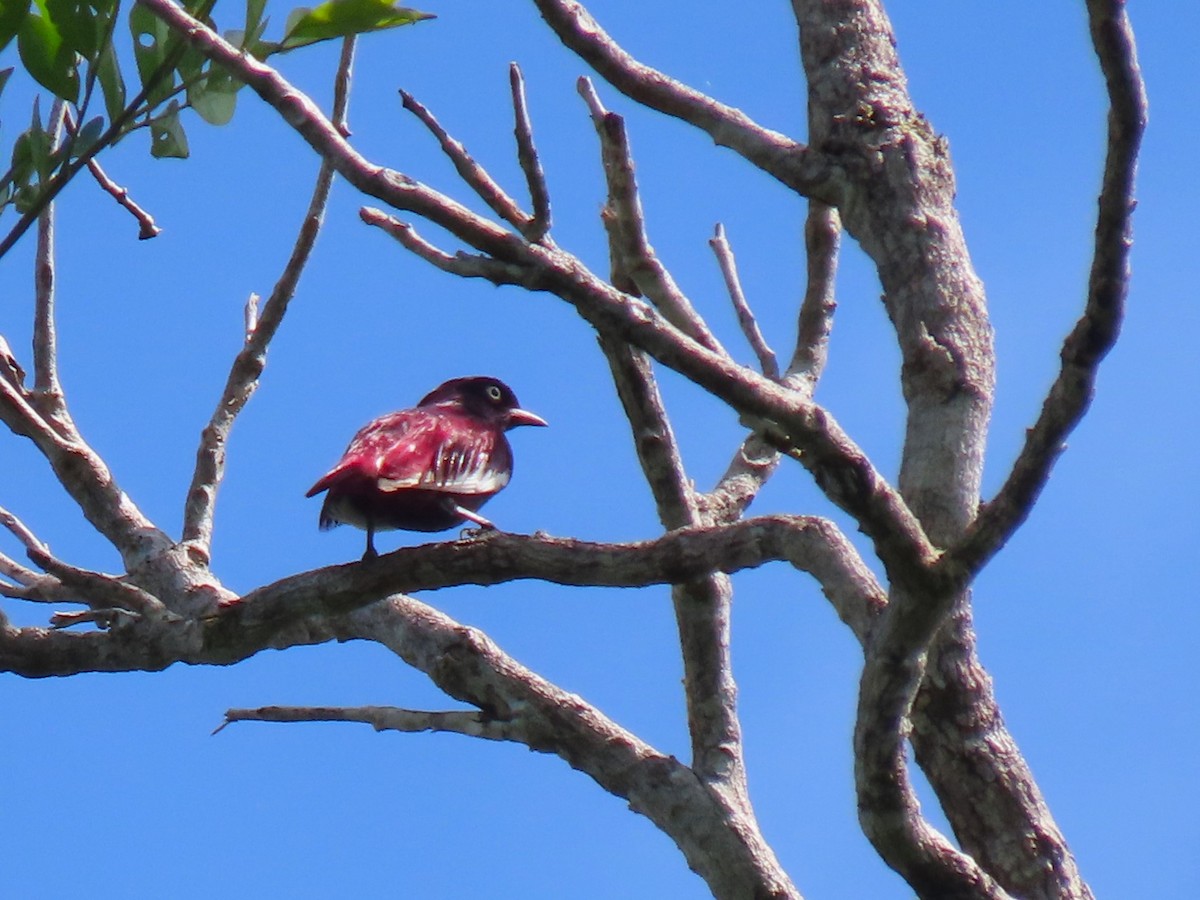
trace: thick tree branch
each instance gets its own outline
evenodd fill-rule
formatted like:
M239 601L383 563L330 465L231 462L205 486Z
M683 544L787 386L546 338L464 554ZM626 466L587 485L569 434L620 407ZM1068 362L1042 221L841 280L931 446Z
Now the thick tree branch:
M338 638L362 638L382 643L418 670L425 672L447 694L481 709L486 717L505 730L504 739L518 741L536 751L554 754L650 819L677 843L691 867L705 879L716 898L796 898L800 896L755 830L748 830L739 810L731 810L718 791L701 781L691 769L643 742L576 695L566 693L514 661L484 635L411 598L393 598L345 617Z
M172 617L105 635L96 640L69 641L43 629L11 629L0 636L0 669L34 678L90 671L156 670L177 661L199 664L232 664L267 648L313 642L313 627L328 616L349 613L388 596L467 584L494 584L523 579L538 579L566 585L628 587L683 583L719 572L730 573L780 560L813 576L839 615L865 644L875 619L886 602L882 591L839 530L821 518L770 515L723 526L678 529L649 542L608 544L495 532L479 538L402 548L368 563L350 563L293 575L252 591L236 602L212 603L200 620Z

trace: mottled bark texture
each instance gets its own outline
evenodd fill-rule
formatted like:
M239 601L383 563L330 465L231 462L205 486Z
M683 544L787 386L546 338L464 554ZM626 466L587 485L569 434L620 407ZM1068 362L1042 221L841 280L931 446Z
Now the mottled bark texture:
M531 212L506 192L414 96L404 99L494 215L491 219L354 149L344 119L353 47L348 39L337 74L336 107L329 117L270 66L238 51L170 0L138 0L195 50L229 70L301 136L321 159L321 173L293 254L260 317L256 299L248 303L246 337L201 440L178 542L145 516L74 426L56 372L52 212L39 226L31 388L17 353L0 337L0 422L32 441L88 520L121 554L121 575L84 570L56 557L16 515L0 508L0 524L26 548L32 567L0 553L0 595L32 602L78 603L82 611L54 614L53 624L97 623L95 631L10 626L0 615L0 670L34 678L97 671L158 670L177 662L228 666L263 650L336 640L370 640L385 646L469 709L273 707L228 710L227 721L356 721L399 731L440 730L482 739L512 741L559 757L661 827L718 898L800 897L759 828L750 801L732 668L730 613L737 571L779 559L814 580L862 646L864 658L853 745L860 821L880 855L924 898L1089 898L1090 892L1003 720L975 647L970 604L972 579L1028 515L1067 434L1088 408L1098 364L1117 337L1127 285L1133 176L1146 103L1121 0L1087 0L1091 32L1110 96L1108 151L1085 314L1063 346L1061 371L1001 493L981 505L980 478L993 394L995 358L985 299L959 227L947 143L912 105L888 17L874 0L792 0L808 94L808 146L630 57L575 1L533 0L551 30L607 83L642 105L685 122L810 201L805 244L808 274L791 361L782 371L739 284L733 246L719 226L712 244L758 370L736 363L656 254L638 194L630 129L585 77L578 85L596 129L607 189L602 218L609 240L610 273L601 277L551 239L551 197L541 170L520 70L509 72L516 126L514 152L525 178ZM385 208L363 208L361 218L444 272L549 294L572 307L597 331L664 534L623 545L500 533L400 550L373 560L300 573L236 597L209 568L212 530L229 429L250 398L318 233L333 173ZM584 586L672 586L693 757L686 763L665 755L506 655L487 637L405 594L518 579ZM899 379L907 409L902 459L895 485L815 399L836 307L833 283L842 228L874 261L902 358ZM717 485L701 491L689 475L655 379L658 367L671 368L729 405L748 426ZM747 506L779 466L798 463L867 536L887 580L883 586L832 520L811 515L744 517ZM910 783L908 747L934 789L954 832L954 842L924 820ZM421 236L405 214L438 225L471 250L449 253Z

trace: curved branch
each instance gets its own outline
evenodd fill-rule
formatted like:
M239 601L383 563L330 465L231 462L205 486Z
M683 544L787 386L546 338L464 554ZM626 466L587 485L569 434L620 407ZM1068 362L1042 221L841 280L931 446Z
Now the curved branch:
M959 544L947 556L942 565L974 574L996 554L1028 516L1049 478L1050 471L1065 448L1064 441L1085 415L1093 397L1099 365L1116 342L1123 317L1130 275L1129 258L1132 241L1132 216L1136 203L1133 196L1138 153L1147 118L1147 101L1131 27L1122 0L1087 0L1092 41L1106 81L1109 98L1107 148L1085 311L1061 348L1061 369L1008 477L998 494L986 504Z
M393 598L345 617L337 627L339 639L370 639L388 647L406 662L426 674L447 694L479 708L505 739L519 741L535 751L554 754L647 817L675 841L693 869L705 879L716 897L795 898L799 896L769 849L754 832L745 830L740 812L730 807L688 767L650 746L574 694L568 694L513 660L483 634L412 598Z
M783 134L761 127L738 109L724 104L637 61L609 36L582 5L572 0L534 0L539 12L561 41L617 89L639 103L688 123L707 133L716 144L730 148L756 166L802 194L815 195L822 190L823 175L813 163L811 150Z

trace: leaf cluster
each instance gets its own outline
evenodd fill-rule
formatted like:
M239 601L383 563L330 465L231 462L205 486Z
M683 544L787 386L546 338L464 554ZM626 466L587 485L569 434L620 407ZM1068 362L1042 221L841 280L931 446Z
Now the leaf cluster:
M120 0L0 0L0 64L0 95L18 71L54 98L53 112L43 119L41 98L35 94L28 126L11 139L8 168L0 177L0 216L11 205L22 217L33 215L96 154L139 130L149 131L151 155L158 158L187 158L190 152L181 114L188 108L209 125L225 125L232 119L243 82L187 45L146 8L135 2L124 16ZM320 42L395 27L433 18L432 14L394 5L390 0L329 0L315 7L291 10L279 40L267 40L266 0L247 0L241 28L224 31L228 41L259 60ZM183 9L212 28L215 0L186 0ZM132 64L118 48L116 33L122 18L132 41ZM0 142L0 162L6 157ZM126 85L139 85L134 93Z

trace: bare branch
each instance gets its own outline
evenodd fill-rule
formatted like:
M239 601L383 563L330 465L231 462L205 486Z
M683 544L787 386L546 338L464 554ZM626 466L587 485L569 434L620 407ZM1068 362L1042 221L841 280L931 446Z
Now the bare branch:
M1136 204L1133 196L1138 150L1147 119L1146 89L1138 65L1132 30L1122 0L1087 0L1092 41L1105 76L1109 97L1107 148L1085 312L1066 339L1061 352L1062 366L1033 427L1027 430L1025 442L1009 476L996 496L986 503L964 537L943 562L946 567L976 573L1002 546L1026 519L1049 478L1050 471L1065 448L1064 442L1090 407L1100 363L1115 344L1123 317L1129 281L1129 255L1132 242L1132 214Z
M742 289L732 248L727 239L723 225L718 222L713 238L709 240L709 244L717 258L720 267L743 334L759 361L761 370L765 376L774 380L779 379L779 366L774 352L767 344Z
M444 152L450 159L459 175L496 214L523 233L530 227L532 219L470 155L462 143L452 138L431 113L410 94L402 90L401 95L404 108L413 113L437 139Z
M145 240L153 238L160 234L162 229L158 227L153 217L130 197L129 191L112 180L94 158L87 159L87 167L93 178L104 192L109 194L117 203L134 217L139 227L138 240ZM68 107L64 124L70 133L77 134L77 125L74 115Z
M729 615L733 591L727 576L716 574L673 586L672 594L684 665L684 685L692 747L692 767L701 778L722 784L749 810L740 724L737 717L736 694L730 657ZM600 336L600 344L608 360L620 400L631 425L638 458L656 503L660 520L667 530L704 524L646 353L621 342ZM757 827L751 818L746 827Z
M56 578L67 588L76 593L78 600L96 609L123 609L136 614L151 617L160 617L166 614L166 608L160 600L141 588L113 576L72 566L39 549L30 548L29 556L34 562Z
M249 721L285 723L310 722L352 722L369 724L377 731L395 731L408 733L437 732L453 733L493 740L511 740L511 731L504 722L494 721L478 711L425 711L386 706L333 707L268 706L256 708L232 708L226 711L224 721L213 731L215 735L231 723Z
M35 536L33 532L14 514L0 506L0 524L13 534L25 546L28 551L44 553L49 553L47 545Z
M799 316L796 347L786 372L785 383L812 396L825 366L833 315L836 308L835 285L841 229L837 210L813 199L810 204L805 227L805 239L807 263L807 285Z
M525 175L534 214L522 231L527 240L537 243L542 241L550 229L552 222L549 191L533 139L532 125L527 105L524 79L519 66L515 62L510 64L510 86L513 102L515 123L514 132L518 149L518 161Z
M323 159L315 182L310 202L287 264L261 312L255 300L247 307L244 345L234 360L221 397L208 424L202 432L196 463L185 503L182 539L195 559L207 565L211 555L212 533L217 493L224 476L226 447L233 424L256 390L265 365L268 347L281 324L319 235L334 176L334 165ZM354 52L354 40L348 37L344 42L335 81L335 93L332 119L344 128L349 99L349 81Z
M394 207L424 216L479 250L523 270L519 283L531 289L551 291L573 305L591 325L624 338L732 405L737 410L775 425L782 441L805 452L797 455L832 501L851 514L873 541L892 578L919 579L936 554L913 512L827 412L799 395L697 344L664 321L652 308L637 302L589 272L582 262L556 249L530 243L400 173L371 164L346 143L313 103L271 68L241 53L168 0L137 0L198 51L233 72L263 98L357 189Z
M74 429L70 421L58 376L57 343L54 306L55 292L54 207L51 202L45 206L38 218L35 258L35 304L33 330L33 353L34 387L30 395L30 402L49 423L63 434L70 434ZM48 125L53 149L58 146L66 113L66 104L56 98Z
M371 207L365 207L360 210L360 218L367 224L380 228L411 252L443 271L463 277L481 277L498 284L524 284L524 276L520 269L484 256L466 254L461 252L453 255L447 253L418 235L413 226L388 215L382 211Z
M12 387L23 394L25 391L24 386L25 372L12 352L6 339L0 334L0 377L7 381Z
M443 542L396 550L368 564L350 563L291 576L243 595L241 602L223 607L207 620L207 644L236 654L228 663L259 650L262 641L286 625L320 615L347 613L395 593L410 593L467 584L494 584L523 579L539 579L563 585L625 587L686 583L720 571L728 574L778 559L812 575L862 642L866 640L873 616L886 605L883 594L836 526L819 517L763 516L727 525L676 529L654 540L621 544L596 543L560 538L492 533L485 538Z
M59 481L80 507L88 519L121 553L127 567L131 572L150 556L170 546L172 542L145 517L129 497L121 490L104 462L77 433L66 438L49 425L29 403L21 392L6 379L0 379L0 418L14 433L30 438L49 462Z
M588 106L601 143L602 158L608 189L608 200L604 212L604 222L610 233L610 245L621 270L673 325L705 347L722 355L728 355L658 258L648 240L630 149L622 117L605 110L589 79L580 78L577 85Z
M348 35L343 40L338 66L335 74L333 106L331 113L331 122L342 138L348 138L351 133L348 122L348 112L354 59L357 39L355 35Z
M582 5L571 0L534 0L539 12L565 45L579 56L617 89L639 103L684 121L706 132L716 144L730 148L789 187L807 195L819 192L824 175L812 162L808 148L784 135L759 126L739 110L721 103L635 60L605 32Z
M379 642L432 679L447 694L474 705L507 728L506 739L518 741L537 751L554 754L650 819L676 842L691 866L708 884L716 897L800 897L757 830L748 827L744 811L727 802L726 797L672 757L666 756L624 729L577 695L566 693L513 660L484 635L411 598L396 597L346 617L339 638L362 638Z

